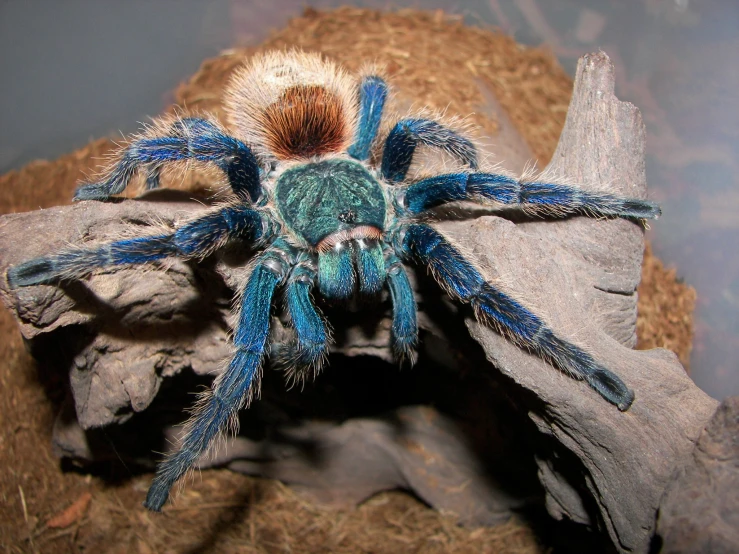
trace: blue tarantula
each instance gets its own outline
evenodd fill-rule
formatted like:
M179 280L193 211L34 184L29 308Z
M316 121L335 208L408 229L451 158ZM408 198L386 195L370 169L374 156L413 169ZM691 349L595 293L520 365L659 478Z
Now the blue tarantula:
M75 200L104 200L124 190L138 171L145 171L147 189L158 187L161 167L171 162L194 161L214 164L226 174L234 199L177 227L174 232L115 241L94 247L70 249L27 261L8 269L10 287L24 287L80 278L104 266L145 264L173 256L202 259L230 242L259 250L239 298L239 316L232 338L236 353L201 399L177 449L160 464L144 504L149 510L160 511L171 489L237 415L258 385L261 364L267 347L271 308L277 288L283 288L296 342L289 357L294 367L316 369L325 357L330 342L325 323L311 296L317 294L329 301L343 301L358 296L376 296L387 286L392 303L392 347L399 358L411 356L418 335L416 303L404 265L411 262L427 268L450 297L470 305L478 319L573 377L584 380L607 401L626 411L635 398L623 381L579 347L557 336L537 315L487 281L459 250L424 220L433 208L457 201L504 204L544 215L560 217L572 214L640 219L658 218L660 207L647 201L582 190L573 186L525 180L479 171L476 147L462 133L436 120L412 116L387 122L385 140L378 139L389 89L384 79L372 72L355 77L317 55L295 52L266 54L253 59L235 74L226 92L225 106L230 117L230 133L210 118L169 119L130 143L101 182L79 186ZM455 159L461 169L409 182L408 174L419 146Z

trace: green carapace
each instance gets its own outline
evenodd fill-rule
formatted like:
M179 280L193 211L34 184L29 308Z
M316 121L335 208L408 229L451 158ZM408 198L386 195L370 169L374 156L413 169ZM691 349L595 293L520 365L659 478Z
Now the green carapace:
M304 238L309 245L315 248L325 238L337 232L360 226L369 226L384 230L386 210L386 200L379 184L362 164L350 160L332 159L299 166L288 170L279 177L276 187L275 200L280 214L285 222L294 233Z

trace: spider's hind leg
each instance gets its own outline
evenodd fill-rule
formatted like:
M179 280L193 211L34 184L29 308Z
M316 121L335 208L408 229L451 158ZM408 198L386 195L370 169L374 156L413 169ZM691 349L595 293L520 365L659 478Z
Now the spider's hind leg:
M589 354L580 348L560 338L537 316L517 301L490 285L472 264L436 230L424 224L409 224L398 231L395 236L394 247L404 257L414 259L430 269L437 280L453 298L471 305L480 321L494 327L520 346L531 350L575 378L584 380L604 398L623 411L628 409L634 400L634 394L618 376L601 365Z
M140 138L132 143L126 148L117 164L102 182L84 184L78 187L73 200L103 200L124 191L141 166L147 170L146 183L147 190L159 187L159 172L164 164L172 162L192 160L214 164L225 172L234 193L243 201L254 202L261 196L261 188L258 161L248 146L239 140L228 135L215 123L199 118L184 118L178 120L171 125L165 136Z
M367 160L370 155L372 145L378 132L388 91L387 84L380 76L371 75L364 78L360 85L360 109L359 122L354 143L348 149L349 155L358 160Z
M260 364L263 356L268 336L272 299L276 288L284 279L288 269L284 257L275 250L267 250L259 259L247 282L242 299L238 323L234 333L233 342L237 350L224 372L217 377L211 390L201 397L194 416L187 426L179 450L159 465L144 505L152 511L160 511L167 499L171 488L209 448L212 442L229 424L236 426L236 413L251 397L258 385Z

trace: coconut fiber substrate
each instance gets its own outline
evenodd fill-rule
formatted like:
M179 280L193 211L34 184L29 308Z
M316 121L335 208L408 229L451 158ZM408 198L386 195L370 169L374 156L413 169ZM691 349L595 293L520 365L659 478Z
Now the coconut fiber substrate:
M471 529L458 527L453 516L439 514L403 492L381 493L353 509L336 509L312 503L278 482L247 477L224 470L204 470L161 515L146 512L140 504L153 475L135 474L121 464L79 469L52 456L50 445L52 425L61 400L64 384L41 378L8 311L0 311L0 357L0 473L0 549L6 552L280 552L542 552L549 549L553 536L529 519L515 518L498 527ZM294 47L321 52L354 71L369 60L384 64L396 93L416 104L463 115L494 140L501 124L482 113L481 82L489 89L542 168L548 163L564 123L572 82L547 51L524 47L493 31L468 27L441 12L402 11L389 13L347 8L325 13L310 10L256 48L230 51L204 62L198 73L176 91L176 103L188 111L219 113L221 92L233 69L256 51ZM638 348L667 347L687 366L691 345L694 290L678 281L673 270L666 270L647 247L639 295ZM69 203L77 182L93 173L115 146L111 140L101 139L55 161L39 161L0 177L0 213L20 212ZM210 188L206 177L177 175L162 183L166 186L199 190Z

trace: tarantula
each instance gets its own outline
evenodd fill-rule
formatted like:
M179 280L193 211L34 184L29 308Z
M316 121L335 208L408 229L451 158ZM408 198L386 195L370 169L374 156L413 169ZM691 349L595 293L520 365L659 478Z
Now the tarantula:
M504 204L538 214L559 217L574 214L642 220L660 216L660 208L651 202L582 190L573 186L529 180L480 171L474 142L437 118L409 117L387 122L387 137L378 140L389 88L384 79L372 71L356 77L317 55L299 52L258 55L236 72L226 91L225 106L231 123L228 131L212 119L190 117L171 120L129 143L101 182L80 185L75 200L104 200L124 190L138 171L146 171L146 188L158 188L160 171L169 162L196 161L215 165L225 173L233 193L232 200L178 226L173 232L116 241L93 247L69 249L27 261L8 269L8 282L14 288L78 279L104 266L145 264L172 256L201 259L231 242L259 250L239 298L239 313L232 340L236 353L199 402L178 449L159 465L144 506L160 512L173 484L183 476L248 401L257 386L268 339L271 306L278 288L283 288L296 340L289 357L293 367L317 369L325 358L330 338L323 318L311 296L316 293L328 301L346 301L356 296L375 297L387 286L392 304L392 347L398 358L411 357L418 336L416 303L404 265L410 261L425 267L452 298L470 305L478 319L575 378L584 380L606 400L627 411L635 396L619 378L582 349L557 336L536 314L485 280L479 271L441 234L424 221L430 209L457 201ZM460 169L414 180L407 178L418 147L454 159Z

